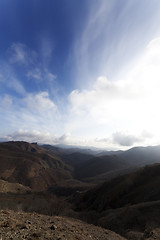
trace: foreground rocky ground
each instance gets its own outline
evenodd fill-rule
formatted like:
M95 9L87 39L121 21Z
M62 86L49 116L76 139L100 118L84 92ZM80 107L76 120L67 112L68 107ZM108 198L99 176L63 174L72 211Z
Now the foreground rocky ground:
M69 218L63 217L53 217L42 215L36 213L32 213L16 212L8 210L0 210L0 240L12 240L10 239L17 240L21 239L32 240L36 239L68 240L124 240L126 239L117 234L111 231L98 227L84 223L81 221Z

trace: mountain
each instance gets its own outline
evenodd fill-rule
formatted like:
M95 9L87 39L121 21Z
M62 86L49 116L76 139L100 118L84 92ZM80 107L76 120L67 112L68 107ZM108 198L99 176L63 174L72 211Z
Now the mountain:
M94 157L87 160L79 164L75 171L75 175L77 179L84 180L88 178L92 178L102 174L106 173L120 169L124 169L129 167L127 163L120 159L115 155L111 155L113 156L104 156Z
M118 155L120 158L124 160L128 163L135 166L144 166L148 164L160 163L160 146L150 146L146 147L135 147L130 149L126 151L120 152Z
M0 209L10 209L21 212L21 219L24 219L22 227L19 223L12 222L14 213L9 212L7 217L12 218L10 222L6 217L6 222L0 221L0 229L5 240L8 233L13 238L11 229L15 226L15 231L20 234L21 232L18 226L24 229L22 235L34 239L45 239L46 235L43 233L50 234L54 232L56 239L80 239L87 240L89 235L94 239L123 239L122 237L106 230L89 225L67 217L77 218L89 223L95 224L124 236L127 240L160 239L160 151L160 147L137 147L126 151L108 152L104 152L96 155L86 152L69 149L64 149L51 145L40 146L35 143L29 143L21 141L13 142L0 143ZM26 215L30 223L35 224L42 217L36 214L49 215L36 225L43 229L31 236L26 234L30 234L32 229L26 222ZM48 225L47 230L42 226L45 221L51 221L53 226ZM50 215L60 215L64 217L59 219L59 226L56 217L51 220ZM25 215L22 211L31 212ZM61 229L61 221L63 225L63 229ZM79 233L77 236L75 229Z
M77 193L75 197L76 210L80 212L83 219L91 223L95 223L110 230L115 231L127 237L127 233L130 231L139 232L140 235L146 231L149 231L148 226L150 226L150 229L160 228L160 170L160 164L155 164L153 165L144 167L132 173L122 176L116 178L93 188L86 192ZM129 238L132 239L146 239L144 238Z
M35 191L44 191L48 190L57 191L57 187L61 187L63 193L64 188L85 187L85 183L89 184L94 183L94 184L108 180L120 175L133 171L136 167L143 166L147 164L151 164L156 162L160 162L160 146L141 148L143 147L133 148L127 151L116 151L114 155L109 155L115 152L110 152L106 155L94 155L96 151L88 151L94 153L94 154L84 152L75 152L79 149L63 149L56 146L46 145L40 146L35 143L29 143L21 141L13 142L0 143L0 162L1 166L0 171L0 179L14 183L18 183L29 187Z
M19 183L25 186L29 187L35 191L45 191L51 187L57 185L65 186L80 184L72 179L72 172L73 171L72 167L68 165L57 156L49 151L41 147L36 144L32 144L25 142L7 142L5 143L0 143L0 179L10 182L15 183Z
M64 154L62 157L63 161L64 161L68 164L75 168L79 168L80 165L87 162L94 157L93 155L79 152L74 152L70 154Z
M52 150L58 153L69 154L75 153L78 152L84 154L96 155L101 153L102 151L102 150L95 148L89 149L91 148L74 147L76 146L64 145L62 144L54 145L45 144L40 146L46 149L51 150Z
M117 156L122 163L123 161L123 164L128 164L126 165L141 167L149 164L160 163L160 146L137 147L135 147L125 151L117 150L119 151L113 151L95 150L76 148L61 148L58 146L46 145L42 145L42 147L47 148L45 149L51 150L56 154L58 154L58 156L63 157L65 156L64 160L71 157L72 160L71 165L77 165L73 163L74 158L73 160L72 154L82 154L82 158L83 157L87 159L84 155L89 156L88 161L89 159L90 158L96 157L113 156ZM77 156L76 155L75 158L75 162L77 158ZM83 161L81 157L81 160Z
M94 188L85 193L83 197L78 204L78 207L83 206L80 208L87 209L93 209L100 212L104 211L110 208L112 209L126 206L129 204L131 205L146 202L160 200L160 164L154 164L156 165L147 166L136 171L132 173L118 177L110 181L106 182L101 185Z
M114 171L119 174L116 170L122 170L126 168L127 164L120 160L119 160L117 156L103 156L95 157L94 155L82 152L72 152L72 149L62 149L54 146L46 145L40 146L35 143L29 143L21 141L16 142L12 141L10 142L0 143L0 162L1 166L0 171L0 179L13 183L17 183L21 184L30 188L34 191L45 191L49 190L58 194L70 194L74 189L87 188L89 187L88 182L89 184L96 183L96 178L100 179L97 181L104 181L105 176L100 176L107 173L113 174Z
M122 151L110 152L102 152L108 155L102 155L98 152L93 151L84 149L70 148L66 149L60 148L56 146L46 145L41 146L51 151L60 157L64 162L73 167L73 177L78 180L85 182L91 182L95 183L98 182L102 182L106 179L114 177L118 175L119 175L133 171L133 167L126 162L122 159L120 159L118 155ZM112 153L116 153L113 156Z

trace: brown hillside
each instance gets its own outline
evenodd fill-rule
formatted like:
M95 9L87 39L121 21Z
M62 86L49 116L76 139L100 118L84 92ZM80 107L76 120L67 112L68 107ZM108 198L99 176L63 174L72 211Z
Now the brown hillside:
M97 224L105 228L109 229L118 233L130 239L140 240L147 239L160 239L160 231L157 229L160 229L160 164L154 164L156 165L148 166L142 168L135 172L114 179L92 189L84 193L80 193L75 196L77 209L81 215L81 218L87 222Z
M4 240L12 239L16 240L23 239L27 239L54 240L88 240L90 239L95 240L99 239L104 240L125 240L124 238L117 234L111 231L100 228L92 225L86 224L81 221L69 218L63 217L52 217L41 215L34 213L28 213L8 211L0 211L0 238Z
M0 143L0 179L6 180L9 182L17 182L23 185L28 186L35 191L44 191L51 187L55 185L66 186L70 185L79 184L78 181L73 181L72 176L72 168L61 160L58 156L50 153L50 151L40 147L36 144L32 144L25 142L8 142L6 143Z
M103 156L91 158L88 160L79 164L75 170L75 176L79 179L87 180L87 178L91 178L102 174L117 170L124 169L128 168L128 164L119 159L118 156L114 155L113 156L109 156L105 155L107 156Z
M128 232L132 231L132 236L134 232L138 232L144 235L150 237L154 237L150 239L160 239L160 231L158 236L157 237L154 233L154 229L160 229L160 201L154 201L152 202L142 203L130 206L127 206L122 208L118 208L113 210L109 209L104 212L99 219L98 222L99 225L105 228L110 229L126 236L128 235ZM145 238L139 238L142 240ZM146 234L149 233L151 234Z
M0 193L17 193L21 194L20 193L22 194L31 192L31 189L28 187L18 183L10 183L6 181L2 180L0 180Z
M118 177L110 181L106 182L95 188L87 192L78 199L78 203L77 205L79 209L95 210L99 212L103 212L107 209L112 209L126 206L127 204L131 205L143 202L146 202L160 200L160 164L154 164L156 165L147 166L136 171L130 174Z

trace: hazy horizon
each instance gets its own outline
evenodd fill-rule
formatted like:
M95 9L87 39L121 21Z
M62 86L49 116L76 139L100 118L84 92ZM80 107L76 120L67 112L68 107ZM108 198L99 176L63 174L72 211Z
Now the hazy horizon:
M1 0L0 5L0 32L1 36L0 47L0 141L22 140L32 142L52 144L61 144L94 147L106 149L127 149L136 146L160 145L160 132L159 128L160 116L158 109L160 98L159 90L160 86L160 29L158 25L160 18L160 0L129 0L98 0L69 0L65 1L53 0L39 0L17 1Z

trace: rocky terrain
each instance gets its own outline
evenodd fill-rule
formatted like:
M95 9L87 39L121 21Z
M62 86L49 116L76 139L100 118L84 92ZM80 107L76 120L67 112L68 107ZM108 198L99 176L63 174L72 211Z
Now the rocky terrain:
M32 190L28 187L18 183L11 183L7 181L1 180L0 181L0 193L18 193L22 194L32 192Z
M108 152L101 153L87 150L83 151L78 149L63 149L49 145L45 146L40 146L35 143L19 142L8 142L6 143L0 143L0 209L4 209L0 211L0 240L7 239L39 239L72 240L77 239L81 240L96 239L113 239L143 240L160 239L160 147L134 148L128 151ZM146 163L151 165L144 166Z
M48 150L42 148L36 144L32 144L25 142L8 142L6 143L0 143L0 179L13 183L18 183L22 185L26 186L37 192L41 191L45 191L54 186L64 186L71 187L79 185L83 185L84 184L72 178L72 174L73 170L71 166L62 161L59 156L56 155L52 152Z
M62 217L55 217L57 216L52 217L38 214L34 213L29 213L8 211L0 210L0 240L7 240L11 239L16 240L24 239L29 240L39 239L44 240L124 240L126 239L117 234L111 231L92 225L87 224L81 221L70 218Z

